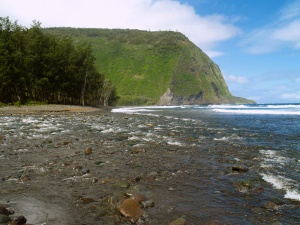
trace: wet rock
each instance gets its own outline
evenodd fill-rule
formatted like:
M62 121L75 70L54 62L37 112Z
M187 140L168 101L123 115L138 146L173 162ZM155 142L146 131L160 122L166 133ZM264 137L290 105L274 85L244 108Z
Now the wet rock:
M92 198L87 198L81 197L78 201L79 203L84 204L89 204L97 201Z
M252 208L251 211L257 214L263 214L264 212L265 211L261 208L255 207L256 208Z
M87 148L84 150L84 154L87 155L91 155L92 154L92 150L89 146L89 148Z
M130 183L126 181L121 181L117 183L116 184L117 187L125 188L129 188L130 187Z
M98 161L94 163L99 166L100 165L105 164L105 162L103 161Z
M168 224L171 225L186 225L187 223L187 221L182 217L180 218L179 218L175 220Z
M150 172L147 176L147 177L154 178L158 177L160 175L158 173L154 171L155 172Z
M138 201L134 199L126 199L118 208L119 212L124 216L132 219L136 219L144 215L144 211L142 210Z
M141 185L136 185L134 186L133 186L129 189L132 191L136 191L140 193L141 193L147 197L148 196L152 194L150 190L145 187Z
M256 187L258 188L253 189L252 193L255 194L260 194L260 193L264 192L264 188L260 187Z
M8 210L4 207L0 207L0 214L3 215L9 216L11 214L9 210Z
M138 182L143 178L141 177L136 177L131 180L134 182Z
M20 179L21 182L26 182L31 180L31 178L29 174L25 175L23 175Z
M132 149L131 150L131 154L145 153L146 152L145 149L141 148L134 148Z
M25 225L27 221L27 219L23 216L19 216L11 222L11 225Z
M270 225L284 225L280 222L275 222Z
M84 175L90 173L90 169L88 168L83 168L82 171L83 176Z
M146 199L145 195L142 194L138 192L133 193L130 197L130 198L135 200L139 202L140 203L146 200Z
M7 223L11 221L11 218L10 217L6 215L0 214L0 224L5 223Z
M175 136L177 135L173 132L171 132L170 131L169 136Z
M263 206L265 209L272 210L276 210L278 206L278 205L273 202L267 201L269 202L265 202Z
M232 171L233 172L244 173L249 171L249 168L243 165L242 165L236 164L238 165L233 165L231 169Z
M224 224L217 220L212 220L207 222L206 222L202 225L222 225Z
M154 207L155 204L153 200L149 200L141 202L142 208L147 208Z

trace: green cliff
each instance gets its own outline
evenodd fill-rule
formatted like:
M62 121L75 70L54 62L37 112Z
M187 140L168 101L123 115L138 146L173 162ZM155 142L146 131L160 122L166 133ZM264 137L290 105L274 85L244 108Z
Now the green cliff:
M118 95L120 96L119 105L157 105L206 104L237 103L253 103L253 101L232 96L227 86L219 68L206 54L181 33L169 31L159 31L155 32L124 29L87 29L65 28L47 28L44 32L70 36L79 42L83 41L92 43L97 66L99 72L109 77L114 85L116 86Z

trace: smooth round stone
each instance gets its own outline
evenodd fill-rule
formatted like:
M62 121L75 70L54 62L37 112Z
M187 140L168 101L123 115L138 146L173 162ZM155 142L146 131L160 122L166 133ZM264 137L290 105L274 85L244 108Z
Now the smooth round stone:
M141 202L142 207L145 208L149 208L154 206L155 204L153 200L149 200Z
M179 218L175 220L168 224L171 225L187 225L187 221L183 218L181 218L183 217Z
M126 217L136 219L144 215L144 211L142 210L138 201L134 199L126 199L118 208L121 214Z
M121 181L117 183L116 182L116 186L123 188L129 188L130 187L130 183L126 181Z

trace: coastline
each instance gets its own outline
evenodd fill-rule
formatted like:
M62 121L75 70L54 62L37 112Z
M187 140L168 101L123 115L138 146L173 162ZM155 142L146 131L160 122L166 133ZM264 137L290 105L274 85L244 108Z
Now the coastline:
M153 130L154 128L145 117L111 113L109 108L99 108L63 105L44 105L42 106L0 107L0 118L4 118L2 122L17 119L16 125L20 125L19 129L11 130L11 127L0 129L0 184L0 206L14 212L9 218L16 221L22 214L27 220L27 224L67 225L82 224L117 224L122 223L157 224L161 222L167 224L178 218L182 221L186 220L174 212L174 206L166 204L171 197L176 189L175 184L171 185L168 180L175 182L175 177L181 177L181 163L185 156L184 152L173 154L179 149L172 146L168 149L160 144L152 143L139 147L134 140L129 140L130 134L115 132L116 124L127 126L132 120L143 119L145 129ZM120 206L125 195L130 199L134 196L143 196L145 201L139 201L139 210L143 211L143 216L137 216L134 208L128 212L122 213L127 210L126 206ZM107 129L95 133L83 127L81 132L75 125L83 126L94 120ZM39 135L42 129L48 129L48 120L53 124L53 130ZM62 120L69 124L63 129L58 128ZM168 159L169 163L165 164L160 163ZM37 134L29 131L37 129ZM28 126L23 134L24 126ZM42 125L47 121L47 126ZM163 160L157 158L159 155Z
M277 196L272 186L263 182L256 172L259 166L253 162L253 156L247 145L238 144L238 140L231 144L216 140L216 134L210 126L206 127L200 120L181 120L177 118L134 114L111 113L109 108L95 108L72 106L46 106L23 108L16 107L0 108L0 148L0 206L16 212L9 216L13 219L23 214L30 224L38 225L45 224L49 225L100 224L202 224L280 224L281 205L296 204L285 199L272 200L268 196ZM259 151L260 147L254 147L251 151Z
M13 114L22 114L27 115L31 114L32 115L36 114L51 113L86 113L93 112L108 111L108 108L99 108L86 106L68 105L48 104L50 105L43 105L23 106L8 106L0 107L0 115Z

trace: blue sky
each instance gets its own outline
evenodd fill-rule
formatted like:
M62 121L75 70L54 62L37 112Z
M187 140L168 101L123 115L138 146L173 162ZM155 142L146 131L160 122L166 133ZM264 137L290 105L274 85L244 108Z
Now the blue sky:
M169 30L180 31L198 46L218 64L232 94L238 96L252 99L260 103L300 103L300 0L156 0L33 0L0 0L0 17L8 17L13 21L17 20L20 25L29 27L33 20L41 21L43 27L58 27L62 26L77 27L116 28L124 28L148 30Z

